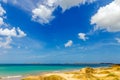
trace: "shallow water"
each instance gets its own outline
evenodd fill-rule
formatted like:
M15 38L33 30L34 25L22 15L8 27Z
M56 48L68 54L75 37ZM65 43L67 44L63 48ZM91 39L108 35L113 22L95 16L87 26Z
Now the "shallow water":
M0 76L4 78L4 79L1 80L20 80L20 78L24 75L25 76L26 75L30 75L46 72L56 71L67 70L80 69L86 67L102 67L109 66L109 64L81 64L77 65L79 64L74 65L76 64L72 65L68 64L70 65L66 64L68 65L64 64L60 65L62 64L45 64L47 65L43 64L3 64L5 65L0 65Z

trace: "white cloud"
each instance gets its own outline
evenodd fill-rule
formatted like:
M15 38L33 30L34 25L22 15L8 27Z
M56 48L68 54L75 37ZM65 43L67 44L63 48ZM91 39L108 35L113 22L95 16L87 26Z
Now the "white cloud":
M3 38L1 38L0 43L0 48L11 48L13 46L10 46L10 45L12 41L11 37L6 37L4 40L6 41L3 41ZM1 42L1 40L2 40L2 41Z
M97 28L100 29L105 29L110 32L115 32L120 31L120 0L115 0L113 1L107 5L103 7L100 7L96 14L92 16L91 20L91 24L96 24Z
M58 1L60 0L46 0L46 2L44 2L45 4L51 7L55 7L57 2Z
M73 45L73 41L71 40L68 41L68 42L63 45L66 47L71 47Z
M19 28L18 29L12 28L13 29L4 28L6 29L0 28L0 35L3 36L18 37L23 37L27 35Z
M16 32L15 28L10 29L6 28L5 29L1 28L0 29L0 35L5 36L16 36L17 35Z
M119 44L120 42L120 38L115 38L115 39Z
M0 26L4 24L3 18L1 16L0 19Z
M96 0L58 0L58 5L62 8L63 12L68 9L70 9L70 8L75 6L79 6L86 3L91 3Z
M79 39L80 39L84 41L85 41L89 38L88 37L87 38L85 33L78 33Z
M31 12L31 10L35 8L36 6L37 8L37 4L41 1L39 0L23 0L25 1L21 0L0 0L1 1L4 3L8 4L12 4L13 5L19 7L23 10Z
M1 5L0 3L0 16L3 16L6 12Z
M33 20L42 24L44 24L48 23L53 19L54 19L55 16L53 16L53 13L58 6L61 7L63 12L68 9L70 9L70 8L75 6L79 6L86 3L90 3L96 0L46 0L42 3L40 3L38 7L32 10L33 15L32 16L32 20Z
M18 34L17 37L25 37L27 34L24 32L18 27L17 30Z
M6 12L1 5L0 3L0 25L1 27L4 23L3 19L4 17L4 15Z
M52 17L53 10L54 12L54 8L50 8L44 5L38 5L40 6L32 11L33 15L32 18L33 20L43 24L44 23L49 23L49 21L51 21L54 17L53 15Z

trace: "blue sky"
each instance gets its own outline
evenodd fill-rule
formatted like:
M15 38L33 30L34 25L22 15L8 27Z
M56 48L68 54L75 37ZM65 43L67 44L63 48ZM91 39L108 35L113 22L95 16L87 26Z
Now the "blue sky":
M77 62L85 63L83 62L90 63L97 63L101 62L114 63L120 63L119 58L120 60L120 22L119 24L120 18L120 1L118 0L0 0L0 63L55 63L79 63Z

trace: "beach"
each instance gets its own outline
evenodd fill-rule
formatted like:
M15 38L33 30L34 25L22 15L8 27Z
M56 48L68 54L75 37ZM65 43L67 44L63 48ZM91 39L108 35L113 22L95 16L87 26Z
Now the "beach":
M104 67L94 68L88 67L77 70L69 71L55 72L48 73L35 75L34 76L32 75L28 76L21 80L120 80L120 65L114 65L109 67Z

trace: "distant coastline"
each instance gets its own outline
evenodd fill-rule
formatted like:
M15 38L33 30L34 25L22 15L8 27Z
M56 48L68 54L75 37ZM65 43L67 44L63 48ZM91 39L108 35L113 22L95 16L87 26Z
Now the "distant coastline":
M0 65L78 65L91 64L111 64L112 65L117 63L0 63ZM119 64L119 63L118 62L118 64Z

